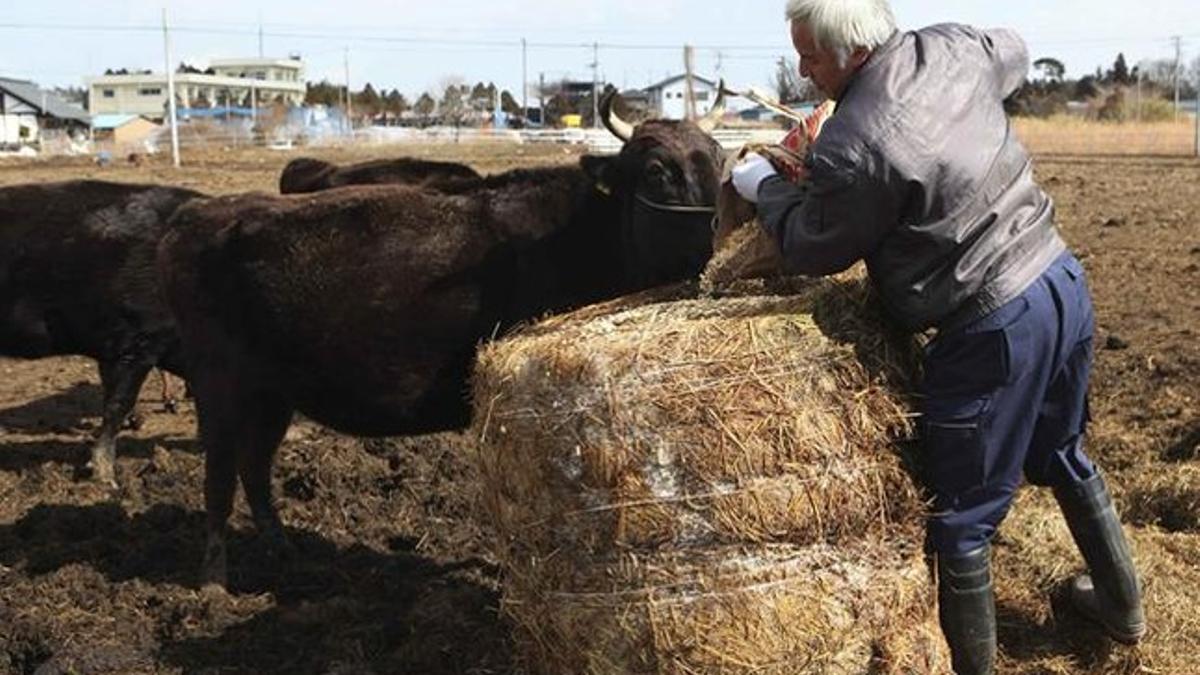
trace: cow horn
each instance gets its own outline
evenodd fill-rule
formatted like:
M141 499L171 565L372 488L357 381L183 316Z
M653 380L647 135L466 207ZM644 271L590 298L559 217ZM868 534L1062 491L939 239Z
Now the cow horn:
M725 94L726 90L725 86L725 82L722 78L717 85L717 97L714 101L712 106L707 114L696 122L699 127L707 133L711 133L717 126L724 116L726 107Z
M613 109L613 104L617 94L615 89L604 94L599 103L599 113L606 128L615 136L624 142L628 142L634 134L634 126L617 115Z

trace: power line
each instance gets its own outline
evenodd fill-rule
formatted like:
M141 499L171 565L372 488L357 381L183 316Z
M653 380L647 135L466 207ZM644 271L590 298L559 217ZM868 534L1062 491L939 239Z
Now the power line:
M216 28L197 26L172 26L172 32L179 33L216 35L269 37L291 39L344 40L349 36L343 33L337 33L308 31L300 32L267 30L261 27L257 30L242 28ZM357 35L352 37L359 41L385 43L517 48L521 46L521 40L469 39L431 37L415 37L388 35ZM611 50L634 51L678 51L678 44L654 43L592 42L527 41L527 47L542 49L585 49L595 47ZM156 32L159 27L140 25L95 24L89 25L38 23L0 23L0 29L35 30L51 30L98 33L111 32ZM769 52L777 49L760 45L714 44L697 44L697 48L718 51Z

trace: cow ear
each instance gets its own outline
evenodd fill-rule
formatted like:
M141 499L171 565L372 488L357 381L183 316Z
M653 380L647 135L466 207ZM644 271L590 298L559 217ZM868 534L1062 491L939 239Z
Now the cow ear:
M610 196L618 182L618 171L617 158L613 156L603 156L585 155L580 158L581 165L585 173L590 176L596 189L603 194Z

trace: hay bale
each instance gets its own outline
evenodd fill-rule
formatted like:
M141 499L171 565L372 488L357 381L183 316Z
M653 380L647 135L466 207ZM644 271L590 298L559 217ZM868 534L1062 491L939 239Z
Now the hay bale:
M475 395L484 506L499 535L497 553L506 571L505 609L519 627L518 641L531 667L542 672L829 672L862 672L882 658L903 673L913 661L937 661L941 641L926 639L931 618L929 582L919 551L922 502L895 444L911 432L908 408L896 392L906 390L917 358L913 343L890 336L869 304L867 285L861 278L741 282L724 289L720 299L696 299L697 286L686 285L634 296L543 322L482 350L476 370ZM886 644L926 644L920 654Z

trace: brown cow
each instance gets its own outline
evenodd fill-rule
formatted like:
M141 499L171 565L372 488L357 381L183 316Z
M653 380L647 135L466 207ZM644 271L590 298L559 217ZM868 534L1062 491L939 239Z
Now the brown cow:
M279 188L282 194L310 193L343 186L377 184L404 184L434 189L477 182L481 177L476 171L460 163L406 158L375 160L342 167L313 158L298 158L288 163L281 174Z
M180 324L198 410L200 442L206 453L207 542L203 574L209 582L226 583L225 529L239 476L258 528L282 548L282 527L271 500L270 475L273 457L295 411L345 433L364 435L415 434L463 427L469 422L468 381L477 343L517 323L654 285L697 275L711 253L711 224L722 158L721 148L699 125L688 122L648 121L632 132L618 157L584 157L581 166L510 171L448 193L398 186L355 186L296 197L257 195L216 198L178 211L158 255L169 302Z
M154 366L182 375L181 349L173 320L161 296L155 265L156 248L168 218L182 203L204 195L185 189L91 181L73 181L0 188L0 354L27 359L66 354L82 354L98 360L103 392L103 418L89 465L96 479L113 485L116 435L133 406L146 376Z

